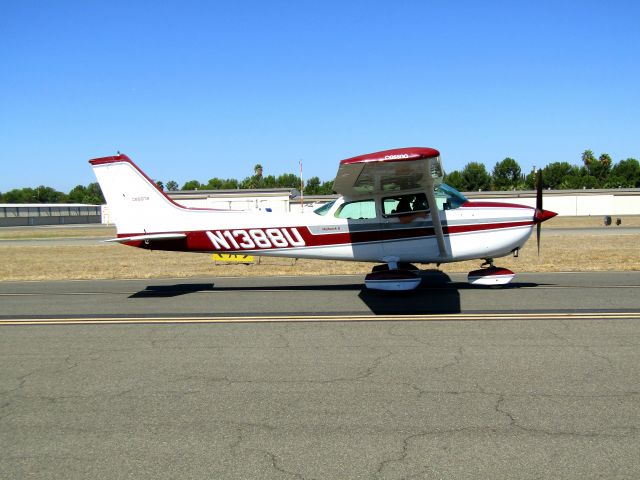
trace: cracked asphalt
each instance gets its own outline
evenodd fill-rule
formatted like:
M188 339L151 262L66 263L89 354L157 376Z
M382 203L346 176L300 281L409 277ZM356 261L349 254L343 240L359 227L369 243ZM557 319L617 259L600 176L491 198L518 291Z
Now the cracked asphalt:
M538 297L526 289L482 290L482 300L459 287L460 310L487 313L477 320L373 321L130 325L0 326L0 478L107 479L119 478L364 479L590 478L637 479L640 475L640 317L612 318L503 320L492 313L504 295L507 310L513 295L520 298L522 312L541 310ZM24 316L44 315L48 298L50 316L77 315L85 303L94 305L88 312L116 314L142 298L131 296L148 288L121 284L44 285L33 283L0 285L2 316L15 315L13 295L23 295ZM639 282L637 276L526 278L529 283L558 286L540 293L548 298L545 311L565 296L564 310L579 311L611 296L621 295L617 311L640 305L633 293ZM353 312L371 304L356 289L310 289L301 293L327 303L331 312L351 298ZM145 306L171 299L175 311L224 298L198 290L167 297L142 297ZM292 292L271 289L271 302L280 303ZM382 297L390 304L415 306L409 298ZM222 310L232 309L237 297L230 295ZM107 296L93 296L102 288L110 292ZM108 299L119 307L102 305ZM246 298L239 311L248 310ZM287 307L298 310L295 300Z

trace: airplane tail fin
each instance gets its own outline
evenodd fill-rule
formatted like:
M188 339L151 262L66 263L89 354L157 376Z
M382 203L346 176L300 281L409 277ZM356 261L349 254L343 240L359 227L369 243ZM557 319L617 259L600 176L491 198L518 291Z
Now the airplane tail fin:
M166 225L168 219L186 208L177 204L158 188L154 182L125 155L120 154L116 156L99 158L88 161L92 166L108 205L110 218L116 225L119 234L137 234L158 231L164 231L162 225Z

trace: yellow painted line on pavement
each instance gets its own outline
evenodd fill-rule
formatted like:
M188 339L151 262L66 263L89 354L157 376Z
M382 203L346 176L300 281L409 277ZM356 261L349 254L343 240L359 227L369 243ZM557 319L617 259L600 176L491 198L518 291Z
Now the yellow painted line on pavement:
M640 319L640 312L627 312L621 313L606 312L602 313L502 313L411 315L305 315L287 316L235 316L181 317L132 317L74 318L42 318L8 319L0 320L0 326L49 325L103 325L126 324L201 324L224 323L245 323L312 322L344 322L367 321L458 321L481 320L512 320L535 319L561 320L576 319Z

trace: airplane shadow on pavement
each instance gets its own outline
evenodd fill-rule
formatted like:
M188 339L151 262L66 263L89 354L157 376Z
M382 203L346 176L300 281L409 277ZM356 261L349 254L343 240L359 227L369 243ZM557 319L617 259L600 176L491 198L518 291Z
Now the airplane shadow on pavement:
M184 283L186 284L164 285L149 285L144 289L129 296L128 298L151 298L155 297L160 298L166 298L179 296L194 293L214 290L214 283L192 283L194 284Z
M432 314L455 313L461 312L461 305L459 289L463 284L452 282L450 277L446 273L436 270L420 271L422 279L420 286L416 290L402 292L386 291L376 291L363 288L358 296L374 314L396 315L417 314Z
M484 286L472 285L466 282L455 282L444 272L437 270L420 271L422 279L420 286L415 290L404 292L394 292L374 291L363 288L358 297L368 306L372 313L390 315L423 314L439 314L458 313L462 312L460 290L492 290L498 288L502 289L529 288L538 286L538 284L529 282L515 282L502 286Z
M221 292L228 291L232 292L253 291L347 291L361 290L364 286L363 283L330 285L308 285L250 286L228 287L218 287L212 282L208 283L165 285L149 285L144 289L129 296L128 298L165 298L201 292L212 291Z
M390 292L369 290L364 285L364 281L346 284L328 284L312 285L304 284L233 286L215 286L214 282L202 283L187 283L167 285L148 285L145 289L128 296L132 299L153 298L168 298L203 292L247 292L254 291L289 292L294 291L315 292L357 292L358 299L365 304L372 313L388 315L429 314L460 313L462 309L460 292L464 290L483 290L528 288L537 287L538 283L524 282L514 282L505 286L496 287L476 286L463 282L452 281L449 275L439 270L426 270L420 272L422 283L416 290L403 292Z

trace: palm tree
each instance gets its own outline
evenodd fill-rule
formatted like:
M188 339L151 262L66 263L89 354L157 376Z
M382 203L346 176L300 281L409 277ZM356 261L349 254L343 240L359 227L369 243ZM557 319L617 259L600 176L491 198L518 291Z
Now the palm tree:
M261 179L263 174L263 168L261 164L257 164L254 166L254 170L255 176Z

